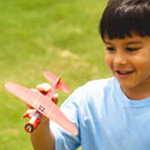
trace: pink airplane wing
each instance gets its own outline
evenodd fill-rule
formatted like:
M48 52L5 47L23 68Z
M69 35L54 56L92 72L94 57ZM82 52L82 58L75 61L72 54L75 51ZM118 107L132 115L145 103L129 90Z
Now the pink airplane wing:
M13 94L22 100L26 103L30 105L36 109L42 114L48 118L52 120L58 124L67 131L72 134L75 135L78 133L77 129L74 124L70 121L69 120L60 110L57 106L57 105L50 101L48 97L43 95L42 94L24 87L20 85L10 82L9 82L5 84L6 89Z
M51 83L55 83L53 82L56 81L57 77L50 72L48 71L44 71L44 75L47 80ZM71 92L70 87L69 89L68 85L61 81L59 84L58 88L60 88L58 89L64 92L67 93Z

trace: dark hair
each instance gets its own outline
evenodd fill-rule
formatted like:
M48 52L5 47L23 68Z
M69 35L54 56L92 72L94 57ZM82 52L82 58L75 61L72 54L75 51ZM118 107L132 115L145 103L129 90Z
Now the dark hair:
M102 16L99 28L100 30L100 34L103 40L104 40L105 36L107 35L109 39L118 38L123 38L126 36L132 37L131 32L132 31L136 33L141 36L150 36L150 0L110 0Z

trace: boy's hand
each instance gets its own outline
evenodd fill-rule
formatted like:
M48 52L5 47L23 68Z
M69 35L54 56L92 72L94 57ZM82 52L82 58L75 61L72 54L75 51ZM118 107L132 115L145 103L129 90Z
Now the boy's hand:
M50 92L52 88L51 85L50 85L47 83L43 83L38 85L37 84L36 90L40 92L45 95L49 92ZM56 92L53 96L52 100L56 105L58 102L58 95Z
M49 92L50 92L52 88L51 85L50 85L47 83L43 83L38 85L37 84L36 89L31 89L37 92L39 92L45 95ZM58 102L58 95L56 92L53 96L52 100L56 105ZM49 121L49 119L44 116L42 116L42 120L40 124L44 124L44 123ZM27 109L34 109L34 108L27 104Z

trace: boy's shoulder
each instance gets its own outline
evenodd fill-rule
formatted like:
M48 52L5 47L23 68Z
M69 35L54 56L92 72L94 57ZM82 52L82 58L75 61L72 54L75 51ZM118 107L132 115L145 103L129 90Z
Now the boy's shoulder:
M116 86L116 82L117 82L115 78L113 77L109 77L111 78L97 79L90 81L83 85L84 88L87 89L92 90L97 89L110 88L114 86L115 84Z
M96 79L88 82L76 89L69 97L65 103L72 102L80 106L81 104L81 103L86 105L92 102L93 104L94 100L97 104L97 101L103 101L107 97L111 97L117 94L118 92L118 83L116 79L117 78L112 77L111 78L101 79Z
M86 97L92 95L96 95L105 94L103 93L107 94L109 91L109 93L111 92L115 92L113 91L117 90L117 88L119 85L119 83L118 83L116 78L112 77L109 78L99 79L92 80L86 83L77 89L75 91L76 94L82 96L80 95L84 96L85 95Z

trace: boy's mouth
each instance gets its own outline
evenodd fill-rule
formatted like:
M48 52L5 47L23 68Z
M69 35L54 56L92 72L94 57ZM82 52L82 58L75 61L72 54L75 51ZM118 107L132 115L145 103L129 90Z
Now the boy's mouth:
M123 75L127 75L133 73L133 71L124 71L116 70L117 74Z
M115 76L119 78L122 78L127 77L133 73L135 71L124 70L120 70L116 69L114 70L115 72Z

